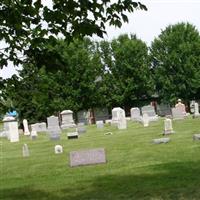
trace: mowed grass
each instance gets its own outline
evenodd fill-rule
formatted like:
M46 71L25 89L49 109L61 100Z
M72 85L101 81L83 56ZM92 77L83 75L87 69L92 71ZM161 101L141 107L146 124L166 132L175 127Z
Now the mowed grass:
M106 125L104 129L96 129L96 126L89 126L86 133L76 140L68 140L65 133L63 133L60 141L50 141L48 137L45 133L40 133L36 141L31 141L29 137L20 136L20 143L10 143L5 139L1 139L0 147L1 149L0 162L1 168L0 181L1 185L0 192L0 198L6 200L34 200L38 199L45 200L113 200L152 199L150 200L185 199L191 199L196 200L200 199L200 142L191 140L194 133L200 133L200 119L189 119L177 121L173 121L173 126L176 133L169 136L171 139L170 143L156 145L152 143L152 139L162 137L163 125L163 118L156 122L152 122L149 127L145 128L140 124L132 122L128 122L128 129L121 131L114 127ZM69 152L75 150L80 150L100 147L104 147L106 151L107 163L103 164L69 168ZM22 146L26 142L30 150L30 157L26 158L22 158ZM64 146L64 153L59 155L54 155L54 147L57 143ZM114 135L103 135L110 130Z

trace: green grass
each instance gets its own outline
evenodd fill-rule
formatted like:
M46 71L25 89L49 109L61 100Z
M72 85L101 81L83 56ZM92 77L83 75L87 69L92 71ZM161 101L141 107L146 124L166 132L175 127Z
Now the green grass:
M176 200L191 199L196 200L200 199L200 142L191 140L194 133L200 133L200 119L189 119L178 121L174 121L173 126L176 133L170 136L171 142L167 144L152 145L152 139L162 137L163 123L163 119L156 122L152 122L148 128L144 128L141 124L129 122L127 130L118 130L114 127L106 126L102 131L93 126L87 127L87 132L77 140L67 140L66 133L63 133L60 141L50 141L46 134L41 133L36 141L32 141L24 136L20 136L20 143L10 143L4 138L0 144L1 151L0 160L1 171L0 178L0 199L9 200L35 200L39 199L46 200L114 200L128 200L137 199L163 200L172 199ZM105 164L69 168L69 151L94 148L104 147L106 151L107 163ZM22 158L22 146L26 142L30 150L30 157L26 158ZM54 154L54 144L61 144L64 148L64 153L59 155ZM109 131L113 132L113 135L103 135Z

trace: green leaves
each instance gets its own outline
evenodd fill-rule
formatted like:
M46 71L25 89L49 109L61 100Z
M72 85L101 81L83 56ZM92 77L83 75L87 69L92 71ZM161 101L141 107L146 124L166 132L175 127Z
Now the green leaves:
M151 58L154 76L156 83L156 87L161 98L173 102L174 99L181 98L186 100L199 98L200 81L199 77L200 71L200 37L199 33L194 26L188 23L178 23L180 24L172 25L168 26L152 44L151 51ZM199 86L196 85L198 81Z
M0 60L4 60L0 64L0 68L7 65L6 61L11 60L17 65L23 63L24 59L19 59L18 53L26 57L27 56L26 52L31 52L26 50L31 47L31 51L38 50L38 49L42 50L46 40L52 40L53 36L55 40L59 35L63 36L66 41L70 42L75 38L82 38L85 36L91 36L94 34L102 38L106 32L105 27L105 23L108 23L117 27L121 27L123 22L128 22L127 11L132 12L136 9L146 10L146 7L142 4L138 2L134 2L131 0L119 0L115 4L111 0L97 1L83 0L85 1L67 0L52 0L48 2L53 4L52 8L43 5L41 0L23 0L19 1L11 0L1 0L0 7L0 41L4 41L7 46L6 51L1 50L0 56Z

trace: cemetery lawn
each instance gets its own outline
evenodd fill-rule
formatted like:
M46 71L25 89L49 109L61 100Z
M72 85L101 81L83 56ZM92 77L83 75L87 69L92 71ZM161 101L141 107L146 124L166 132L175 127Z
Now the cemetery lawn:
M1 139L0 148L1 148L0 165L0 199L7 200L111 200L131 200L135 199L150 200L172 200L187 200L191 199L196 200L200 199L200 141L192 141L193 134L200 133L200 118L194 119L189 118L185 120L173 121L173 127L176 133L169 136L171 140L168 144L152 144L152 139L163 137L161 134L163 130L163 118L157 122L152 122L149 127L145 128L139 123L129 122L127 130L118 130L114 127L106 125L103 129L96 129L96 126L87 127L87 132L78 139L71 140L67 140L66 133L63 133L60 141L50 141L45 133L40 133L36 141L32 141L24 136L20 136L20 143L10 143L5 139ZM70 168L69 165L69 151L104 147L106 151L107 163L103 164ZM26 158L22 158L22 146L24 143L28 144L30 151L30 157ZM54 155L54 147L57 143L63 145L64 153L59 155ZM110 130L114 135L103 135Z

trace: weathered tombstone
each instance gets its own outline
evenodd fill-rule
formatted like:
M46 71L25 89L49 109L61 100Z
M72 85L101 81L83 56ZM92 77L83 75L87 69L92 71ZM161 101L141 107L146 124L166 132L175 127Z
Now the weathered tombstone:
M144 113L143 115L142 122L144 127L148 127L149 125L149 117L147 113Z
M127 123L125 115L125 112L122 108L120 111L119 109L118 118L118 125L117 123L118 129L122 130L120 129L127 129Z
M30 153L29 154L29 149L27 144L24 144L22 148L22 153L23 157L29 157Z
M53 129L60 130L58 117L54 116L51 116L47 118L48 130L52 129L51 130Z
M49 135L51 140L59 140L60 138L61 131L59 125L58 117L54 116L51 116L47 118L48 128Z
M163 117L166 116L172 115L170 105L168 104L161 104L157 106L157 111L158 115Z
M37 132L46 132L47 131L46 124L47 123L44 122L40 123L36 123L31 125L31 130L33 130Z
M112 118L111 125L115 125L118 126L119 120L119 116L121 112L124 112L124 118L125 116L125 112L122 108L118 107L114 108L112 110Z
M156 115L154 107L150 105L146 106L143 106L141 110L142 110L142 115L144 115L144 113L148 114L149 118L149 121L157 121L158 120L158 116Z
M158 139L153 139L153 143L155 144L168 143L170 140L170 138L160 138Z
M29 134L30 136L30 132L28 128L28 122L25 118L23 121L24 133L24 135L28 136Z
M94 111L95 121L102 121L103 120L104 121L109 118L109 113L107 108L95 108Z
M190 102L190 111L193 115L195 112L195 101L193 100L191 101Z
M200 117L199 108L199 104L196 102L195 101L194 108L194 117Z
M55 145L54 149L55 153L55 154L59 154L63 153L63 147L60 145Z
M140 122L142 121L142 117L140 113L140 109L137 107L133 107L135 108L131 108L130 112L131 110L131 120L135 121Z
M104 148L97 148L99 149L94 149L78 151L74 151L70 152L70 166L72 167L84 165L88 165L97 164L106 163L106 159L105 152Z
M70 110L65 110L61 112L62 120L61 128L64 129L71 128L76 126L73 119L73 112Z
M200 134L194 134L193 136L193 140L200 140Z
M89 112L86 110L80 110L82 111L78 111L77 114L78 122L81 123L88 124Z
M37 132L34 130L32 130L31 133L31 139L34 140L37 138Z
M172 114L173 120L185 119L183 118L185 118L185 114L183 113L181 109L177 108L172 108Z
M86 132L86 128L84 123L78 123L77 126L77 130L78 134L81 134Z
M164 121L164 135L165 135L169 134L174 133L172 125L172 120L168 118L167 117Z
M182 113L185 117L186 115L186 110L185 106L181 101L181 99L178 99L178 102L175 106L175 108L179 109Z
M18 123L14 117L7 117L3 119L3 121L5 125L4 124L6 131L7 137L10 141L11 142L18 142L19 140L19 138Z
M100 121L96 121L97 128L99 129L104 128L104 124L102 120Z

